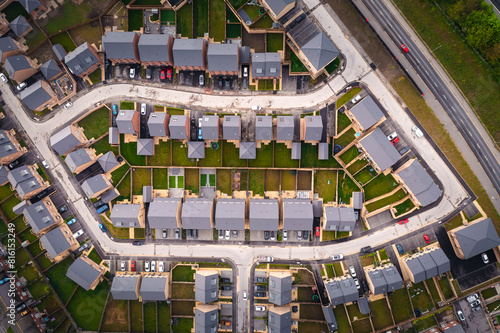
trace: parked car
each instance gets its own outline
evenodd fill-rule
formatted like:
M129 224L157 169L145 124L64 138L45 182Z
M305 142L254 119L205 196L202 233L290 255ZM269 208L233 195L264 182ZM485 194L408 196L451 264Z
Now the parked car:
M474 312L480 310L481 310L481 306L477 306L472 308L472 312Z
M167 78L170 80L172 78L172 74L173 70L172 67L167 67Z
M343 254L336 254L332 256L332 260L342 260L343 258Z
M287 238L287 230L283 230L283 240L285 240L286 242Z
M41 162L44 168L49 169L49 167L48 163L44 160Z
M101 223L100 225L99 223L99 227L100 229L103 233L107 232L107 230L105 226L103 226L105 225Z
M417 126L414 126L413 125L412 130L418 138L423 137L423 133Z
M228 291L232 290L232 286L230 285L222 285L221 288L221 290Z
M266 297L266 293L264 292L255 292L254 295L255 298L260 298L258 297L262 298Z
M243 77L248 77L248 66L244 66L243 69Z
M96 209L102 206L103 204L104 206L104 202L100 199L96 201L93 204L94 208L96 208Z
M372 251L371 246L367 246L362 248L361 247L361 252L364 253L368 253Z
M469 296L465 299L470 303L474 303L473 302L479 299L479 295L476 293L474 294Z
M202 74L200 74L199 79L199 85L202 86L203 86L205 81L204 79L204 75Z
M151 261L151 272L155 272L156 270L156 261Z
M391 141L392 145L395 146L397 142L398 144L399 140L399 137L397 137L392 140Z
M229 326L231 325L231 321L229 320L222 320L221 325L225 326Z
M225 239L228 240L230 239L230 230L226 230L225 233Z
M77 222L76 218L71 218L73 219L70 219L67 223L68 226L73 224Z
M109 209L109 206L106 204L103 205L96 210L97 213L100 214L104 213L105 212Z
M198 140L202 140L203 139L202 134L202 130L200 127L198 130Z
M222 89L223 85L223 80L220 76L218 79L218 87Z
M188 229L187 232L187 238L192 238L192 229Z
M19 314L21 315L19 316L23 317L30 313L30 311L31 310L27 309L25 310Z
M126 270L126 266L125 261L121 261L120 269L121 271L125 271Z
M480 300L477 300L471 303L470 304L471 307L475 307L480 305Z
M399 154L402 155L403 155L407 152L409 151L409 147L407 146L405 147L400 150L399 149Z
M193 239L198 239L198 229L193 229Z
M150 265L149 261L145 261L144 266L144 270L147 272L151 271L150 270Z
M164 263L163 261L159 261L158 264L158 272L164 272Z
M248 295L247 291L243 291L243 300L247 301L246 300L248 299Z
M356 103L361 99L361 97L359 94L355 96L351 101L351 103L355 104Z
M320 237L320 229L318 225L315 229L315 237Z
M180 237L180 230L181 229L177 228L175 230L175 239L179 239Z
M221 228L218 233L219 233L219 239L223 239L224 237L224 232Z
M22 82L18 85L17 85L16 89L19 91L22 91L23 89L27 87L27 86L26 82Z
M266 307L264 306L255 306L255 311L266 311Z
M264 238L265 240L269 240L269 231L264 231Z
M388 140L390 141L397 137L397 132L393 131L395 132L390 133L387 137Z
M118 106L115 104L113 104L112 107L112 111L114 115L117 115L118 111Z
M482 253L481 257L484 263L487 264L489 263L489 259L486 253Z
M354 280L355 285L358 290L360 289L360 286L358 278L354 278L353 280Z
M163 229L162 232L162 236L163 238L167 238L167 229Z
M19 162L18 160L14 160L14 161L8 164L8 166L10 170L14 169L18 164L19 166Z
M230 79L226 78L225 83L225 89L228 90L230 89Z
M259 111L263 108L262 107L258 105L256 106L252 106L252 111Z
M64 108L67 109L68 109L74 104L70 101L68 101L65 105L64 103Z
M17 312L23 311L23 310L27 308L27 305L24 303L21 304L21 305L16 308Z
M147 67L146 70L146 77L147 79L151 79L151 77L152 71L150 67Z
M401 45L401 49L402 49L404 53L408 53L409 52L409 48L404 44Z
M133 79L134 77L135 79L135 68L131 67L129 71L129 77Z
M237 230L233 230L232 232L233 238L237 238L238 236L238 231Z
M78 247L78 252L81 252L87 249L88 247L89 249L89 245L90 244L87 243L83 244L79 249Z
M465 317L462 311L460 310L458 310L457 313L457 315L461 321L465 321Z
M265 277L255 277L254 279L255 283L265 283L267 282L267 278Z
M165 80L165 68L161 68L160 74L160 78L161 80Z
M397 247L398 252L400 255L404 254L404 252L402 246L400 244L396 244L396 249Z
M8 282L9 280L10 279L6 277L6 278L0 280L0 285L2 285Z
M297 231L297 239L300 240L302 239L302 231L298 230L300 231Z
M220 282L224 284L224 283L228 284L226 283L230 283L230 279L228 278L220 278Z
M255 285L254 287L254 291L258 291L265 292L267 289L265 285Z
M270 238L271 240L275 240L275 233L276 232L272 231L270 233Z
M309 231L305 230L307 231L303 231L303 239L305 240L309 240Z
M84 232L83 229L78 230L75 234L74 232L73 236L75 239L81 236L81 234L82 236Z
M0 77L2 81L6 83L7 81L8 83L8 80L6 76L2 73L0 73Z
M355 278L357 276L354 266L350 266L349 269L349 271L352 277Z
M408 221L408 218L404 218L406 219L399 220L399 224L402 224L400 225L408 223L409 219Z
M423 236L425 243L430 243L430 239L428 235L429 234L424 234Z
M146 115L146 105L145 103L141 103L141 112L140 110L141 115Z
M144 244L143 243L142 241L134 241L133 240L132 245L136 246L140 246Z

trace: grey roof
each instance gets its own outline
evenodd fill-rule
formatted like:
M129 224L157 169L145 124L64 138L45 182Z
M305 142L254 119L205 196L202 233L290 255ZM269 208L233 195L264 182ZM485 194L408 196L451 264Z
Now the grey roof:
M418 255L418 259L424 268L426 276L426 279L429 279L433 277L438 275L438 271L437 266L429 253L425 253L419 256Z
M119 191L115 188L111 188L111 189L101 195L101 198L102 202L107 203L108 203L116 198L120 195Z
M30 109L33 110L37 108L45 103L53 97L42 87L42 80L39 80L30 86L21 91L20 96L21 101Z
M114 300L137 300L139 296L136 290L137 286L140 281L140 275L128 275L126 276L122 275L118 275L113 278L111 289L111 292Z
M27 200L23 200L12 208L14 214L18 215L22 213L23 213L24 209L29 206Z
M120 164L119 163L111 150L105 154L101 156L98 158L98 162L102 168L104 172L108 172Z
M468 259L490 249L500 245L500 239L490 217L479 222L471 224L464 228L459 230L454 233L457 240L464 255L465 259Z
M134 228L141 228L138 218L140 210L143 206L140 204L115 204L111 213L110 218L112 222L115 227Z
M12 140L9 136L8 138L6 131L2 130L0 130L0 157L6 157L12 155L12 154L17 152L17 150L14 146L15 143L16 145L16 140Z
M367 297L363 297L358 300L358 306L361 314L368 314L371 312L370 308L368 304L368 300Z
M174 65L180 67L184 66L195 67L204 67L203 46L206 42L202 39L176 39L173 46L173 51Z
M213 201L211 200L200 198L186 198L184 203L182 207L182 212L181 216L182 222L182 227L185 229L212 229L211 222Z
M257 116L255 122L255 140L272 140L272 117L270 116Z
M168 281L167 275L148 275L143 277L141 283L140 290L140 294L143 301L166 301L167 297L166 298L166 293Z
M249 218L250 230L254 230L265 231L265 230L278 231L279 215L278 199L250 199L250 208Z
M18 0L21 5L25 8L28 13L30 13L37 9L41 4L39 0Z
M338 231L343 232L352 232L354 229L356 221L355 216L354 209L350 207L340 207L339 209L340 219L340 223L338 229Z
M204 305L198 305L195 309L195 318L194 322L195 326L195 333L216 333L219 325L218 314L218 308L216 305L210 306Z
M51 146L59 155L63 155L77 146L81 144L77 137L72 133L70 124L64 128L50 137L50 142Z
M99 63L100 59L96 57L94 53L90 50L90 46L88 42L85 42L64 57L64 61L70 72L76 75L79 75L86 71L94 65Z
M108 59L126 59L135 60L136 58L135 49L133 43L135 37L137 33L133 32L108 32L102 36L102 48L105 52Z
M338 326L335 315L334 316L333 308L330 306L322 306L323 313L327 322L330 332L334 332L335 331L338 329Z
M277 140L293 140L294 132L294 121L293 116L278 116L277 119Z
M162 229L164 228L169 229L174 229L178 227L177 214L178 209L181 204L181 198L154 198L153 201L149 205L148 216L147 214L148 219L149 227L153 229L153 228Z
M59 61L62 61L66 55L67 54L62 45L60 44L56 44L54 45L53 45L52 49Z
M338 279L337 279L330 281L325 284L325 287L328 293L329 298L332 305L333 306L339 305L344 303L344 299L342 289L340 283Z
M87 263L86 261L79 257L71 264L66 273L66 276L75 282L83 288L88 291L90 288L92 283L99 277L100 271Z
M320 200L313 199L313 215L316 219L317 216L319 218L323 216L323 208L322 203L324 203Z
M44 76L47 80L50 80L56 76L61 73L61 70L55 61L56 60L51 59L46 62L40 66L40 70Z
M369 276L373 286L373 293L376 294L381 294L387 292L387 283L383 274L381 270L377 269L378 270L372 270L367 272Z
M2 58L3 60L3 53L15 50L18 50L19 48L15 41L10 37L1 37L0 40L0 62Z
M440 248L430 252L430 254L436 264L436 266L438 270L438 274L440 275L446 272L451 270L451 267L449 259L441 248Z
M399 160L401 156L384 134L380 128L378 128L359 141L360 143L370 156L375 162L381 170L385 170L395 164Z
M143 186L143 202L146 203L150 203L152 200L152 186Z
M0 185L2 185L8 182L8 177L9 171L6 166L2 165L0 167Z
M250 47L248 46L241 46L239 49L239 60L241 64L249 64L250 62Z
M363 99L353 106L350 111L361 125L365 131L374 125L381 119L385 116L382 111L369 94Z
M108 140L109 144L119 144L119 133L117 127L109 127L109 135Z
M415 160L407 167L398 172L398 174L413 194L422 205L422 206L426 206L438 200L442 192L417 159L413 159Z
M319 144L318 151L318 160L328 160L329 158L329 144L324 142L320 142Z
M44 229L61 221L60 218L57 222L52 216L45 205L43 201L39 201L35 203L26 207L23 212L24 216L26 220L32 228L36 235L43 229Z
M445 327L441 327L442 332L447 333L465 333L464 329L463 329L462 325L455 320L453 324L453 326L444 328ZM452 324L452 322L448 322L447 324Z
M300 160L301 158L301 142L292 142L291 157L291 159L296 160Z
M205 143L202 141L189 141L188 144L188 158L205 158Z
M226 44L210 43L208 46L207 57L207 61L208 71L212 72L217 71L223 71L236 72L239 70L238 55L238 44Z
M353 278L351 276L347 276L334 279L325 284L332 305L335 306L341 304L352 302L358 300L359 294L354 282Z
M327 65L337 57L340 53L328 36L323 32L321 31L314 37L301 47L301 50L315 69L318 71ZM279 0L272 0L277 1Z
M256 78L265 77L280 77L281 62L281 58L279 53L252 53L252 77Z
M204 115L202 118L202 127L201 125L202 132L202 136L204 140L217 140L219 139L219 135L218 131L219 127L219 117L215 115Z
M289 304L292 300L292 275L289 273L269 273L269 302L278 305L282 305Z
M92 161L92 159L89 155L87 150L85 148L81 148L74 151L68 154L64 161L67 165L69 169L73 174L77 168L83 165Z
M256 159L256 143L254 142L240 142L239 154L239 158L242 159Z
M138 43L138 47L140 58L142 62L170 62L169 55L168 44L170 37L168 34L144 34L141 35Z
M422 265L418 258L413 258L405 261L405 263L412 274L414 283L418 283L425 280L426 278L425 269Z
M217 301L219 292L219 276L218 271L214 270L207 271L201 270L195 274L195 300L206 304Z
M240 126L241 120L240 116L225 116L223 119L223 139L226 140L240 140ZM229 44L232 45L236 45L234 44Z
M154 155L154 139L150 138L149 139L145 138L139 138L137 142L137 155L147 155L149 156Z
M321 140L323 129L323 124L322 117L320 116L306 116L304 117L305 125L305 131L304 140L307 141L317 141Z
M394 291L402 288L403 282L403 280L395 266L391 265L382 270L385 279L387 284L387 288L388 292Z
M185 115L172 115L169 122L169 130L170 138L173 139L179 139L183 140L188 139L186 131L186 122L188 121L188 117Z
M116 124L120 133L125 134L134 134L136 133L133 125L133 119L135 115L136 111L134 110L120 110L116 118Z
M291 317L291 312L289 308L285 311L282 311L273 307L269 309L268 316L268 327L269 333L290 333L291 331L292 318Z
M356 209L362 209L364 200L364 197L363 192L352 192L352 196L353 208Z
M16 72L19 71L27 69L33 68L25 55L13 55L15 56L8 57L5 61L4 67L7 72L9 76L9 77L14 78Z
M108 183L105 178L103 174L99 174L97 175L87 179L83 182L81 186L83 191L84 191L88 198L91 198L95 194L103 190L108 188Z
M19 15L19 16L12 21L11 21L9 25L12 30L16 36L20 36L21 35L26 31L31 28L31 26L22 15Z
M283 230L312 230L313 218L313 210L311 201L308 199L283 199Z
M219 199L217 202L215 216L216 229L221 230L245 230L245 199Z
M166 126L165 119L167 118L168 114L164 112L152 112L149 117L148 122L147 121L150 136L153 136L164 137L167 135L166 130Z
M340 279L339 282L343 294L344 302L345 303L349 303L355 301L359 299L359 293L355 285L353 278L349 276L350 277Z
M266 2L275 15L279 15L285 8L287 6L290 4L295 2L295 0L266 0Z
M43 246L47 251L47 252L51 258L54 258L63 252L70 248L70 244L69 244L60 228L56 228L41 236L40 240Z
M22 182L24 182L33 178L34 178L30 168L26 165L25 165L18 167L10 171L7 176L10 183L11 183L12 187L16 187Z

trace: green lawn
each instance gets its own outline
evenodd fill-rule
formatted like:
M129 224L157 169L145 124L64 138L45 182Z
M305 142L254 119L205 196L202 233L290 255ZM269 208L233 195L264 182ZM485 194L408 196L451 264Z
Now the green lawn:
M303 319L322 321L324 321L324 315L320 304L301 304L299 308L300 310L300 318Z
M226 11L225 8L226 6L224 0L209 0L209 36L214 38L215 42L222 42L225 38L225 21L226 23L225 16Z
M168 169L155 169L157 168L153 169L153 188L156 189L167 189L169 188L168 183Z
M115 156L119 154L119 147L117 146L111 146L109 143L109 139L108 135L106 135L100 140L91 145L90 148L94 148L96 151L96 155L98 155L102 153L104 154L108 152L108 151L112 151L115 155Z
M370 212L374 211L381 208L389 205L402 199L407 195L405 191L402 188L393 194L380 200L378 200L372 203L366 205L367 210Z
M415 207L415 206L411 199L408 199L403 202L395 206L394 207L396 211L395 216L398 216L409 211Z
M435 318L433 314L432 314L425 316L414 321L413 323L415 328L417 332L419 332L432 327L436 325L437 323Z
M200 37L204 37L204 34L208 32L208 0L193 0L193 12L194 30L193 37L195 38Z
M0 222L0 238L4 237L7 233L8 235L8 228L6 224L2 222Z
M31 256L36 256L44 251L41 249L39 241L37 241L31 244L27 247L28 251L33 255Z
M495 288L493 287L486 289L482 291L481 292L482 296L485 300L492 297L497 295L498 294Z
M28 46L28 49L32 49L41 44L42 44L42 42L46 40L46 38L42 31L34 26L33 25L33 30L30 32L25 36L24 37L26 41L26 45Z
M334 271L333 264L325 264L325 268L327 276L327 278L332 278L336 276Z
M49 281L55 281L58 283L51 283L53 288L61 299L63 303L66 303L69 299L74 290L78 285L66 276L67 270L74 260L70 256L47 271L45 273L49 279Z
M17 215L13 212L13 208L18 204L21 202L16 196L11 196L11 197L7 199L0 204L0 208L4 213L9 221L16 217Z
M372 317L374 329L376 330L380 330L386 327L394 324L391 317L391 313L388 307L386 299L385 298L374 302L370 302L369 304L373 317Z
M37 240L38 239L36 235L35 235L31 232L31 228L28 229L19 234L20 239L23 241L28 241L31 243ZM3 222L2 225L4 225Z
M138 301L134 300L135 301L130 301L130 309L129 314L130 312L131 327L132 331L137 332L142 332L143 330L143 322L142 307L142 303Z
M307 321L300 322L299 320L298 324L299 332L304 332L319 333L328 332L328 328L326 323L324 322L315 322ZM350 331L351 330L347 331L350 332Z
M192 328L193 328L194 320L193 318L178 318L178 323L173 325L172 326L172 332L175 333L180 333L191 332Z
M378 175L377 171L370 165L367 165L366 167L354 175L354 177L361 185L365 184L373 178Z
M331 202L335 201L337 175L337 171L333 170L317 170L314 175L314 192L318 194L320 198L323 198L323 203Z
M334 309L334 314L336 318L338 326L338 332L341 333L349 333L351 332L351 328L349 323L349 319L343 305L339 305L341 306L336 306Z
M249 190L248 189L248 172L250 172L246 169L244 170L240 170L240 190L245 191Z
M29 227L25 224L25 222L23 216L24 215L21 215L19 216L10 222L14 224L14 226L16 233L19 233Z
M368 314L361 314L358 304L350 304L352 305L347 306L347 310L350 319L352 323L352 321L365 318L369 316Z
M115 185L119 183L119 182L128 171L130 169L129 165L125 163L125 164L116 169L111 173L112 183Z
M198 162L198 166L203 167L218 167L222 166L222 151L219 145L219 148L215 150L210 148L205 148L205 158L199 160Z
M75 44L67 32L64 32L60 34L49 39L54 44L61 44L64 48L67 53L72 52L75 48L76 50L76 46Z
M407 320L413 318L413 313L408 293L406 288L402 288L395 291L391 294L390 298L391 308L397 310L393 312L394 319L396 323L399 323Z
M83 119L78 122L78 125L84 129L84 133L87 139L91 139L93 138L96 140L108 132L109 128L109 117L110 111L105 105L97 110L88 115Z
M39 277L39 275L36 269L33 265L26 265L26 266L19 270L18 271L18 276L20 277L24 277L26 278L28 282L32 282L38 279Z
M273 52L282 51L283 49L283 34L281 33L267 33L266 40L267 48L267 52Z
M347 169L347 170L351 175L355 175L358 171L362 170L368 163L368 162L365 158L362 158L358 159L350 165Z
M150 186L151 184L151 169L137 168L132 172L133 183L132 184L132 194L135 195L142 195L143 191L143 186Z
M34 299L38 300L42 298L44 296L50 293L51 291L50 287L42 278L28 286L28 289Z
M51 267L54 263L48 259L46 255L39 255L35 260L38 264L42 270L49 269L47 268Z
M45 310L50 314L56 311L61 308L61 305L54 294L49 294L48 296L44 297L41 301L36 307L41 313Z
M158 320L158 329L159 333L170 333L170 308L169 304L166 303L168 302L157 302Z
M89 253L88 258L95 262L95 263L100 264L102 260L98 254L95 248Z
M194 193L199 193L200 182L199 175L199 169L185 169L185 175L186 179L185 184L185 189L188 190L192 191Z
M340 65L340 59L337 57L331 62L327 65L325 66L325 70L330 74L332 74Z
M144 319L144 332L147 333L156 333L156 321L157 317L156 310L156 302L146 302L148 303L143 303Z
M285 170L281 170L281 190L286 191L296 191L297 188L296 183L296 171Z
M357 147L354 145L347 150L342 152L341 156L340 154L340 159L346 164L355 159L360 154Z
M120 196L115 199L114 202L121 201L125 200L126 199L130 200L131 186L131 173L127 173L125 176L116 188L120 194Z
M253 192L254 195L260 194L262 197L264 194L264 178L265 170L249 170L248 190Z
M243 6L243 10L245 11L252 21L254 21L260 16L259 11L261 7L262 6L246 4L247 5ZM268 52L270 52L269 50Z
M218 169L217 172L217 190L219 190L223 193L228 194L230 197L232 194L232 188L231 177L232 175L231 170L223 169Z
M334 139L334 144L336 145L340 145L342 148L343 149L353 141L354 141L355 137L355 130L352 128L351 128L348 130L338 138ZM340 155L342 152L341 150Z
M427 310L433 310L434 308L433 304L429 295L426 290L423 282L419 282L421 283L413 284L409 289L409 291L414 309L418 309L424 312Z
M55 16L50 18L45 25L45 29L46 29L49 35L68 28L78 23L84 22L90 19L90 15L94 15L93 11L98 10L89 3L84 2L80 4L76 4L69 0L65 0L63 6L62 14Z
M135 108L135 103L131 101L121 101L120 104L120 110L134 110Z
M279 191L280 187L280 174L279 170L265 170L265 186L264 184L265 191Z
M158 145L155 146L155 154L152 156L148 156L147 159L147 165L150 166L170 166L171 164L170 151L170 141L166 141L160 140Z
M251 28L259 29L257 28L264 29L268 29L272 28L272 25L274 22L271 17L267 14L265 14L262 16L256 21L251 25Z
M172 281L187 282L194 282L194 275L195 271L189 266L180 265L175 267L172 271Z
M236 16L233 12L229 7L230 6L226 5L226 21L228 21L232 23L238 23L240 22Z
M175 166L195 166L197 162L193 159L189 159L187 154L188 150L187 148L187 144L182 144L182 142L178 141L172 141L172 160L173 158L172 165Z
M128 10L128 31L136 31L143 27L143 14L142 10Z
M90 74L88 76L89 78L92 82L94 84L98 83L102 81L102 72L101 68L98 68Z
M124 140L124 135L120 135L120 154L121 154L123 158L127 160L131 166L145 166L146 164L146 156L137 155L137 142L133 142L125 143Z
M175 25L175 11L173 10L160 10L161 23L174 23Z
M352 122L351 121L349 117L344 113L338 113L337 120L337 133L341 133L344 130L349 126L350 126Z
M171 298L174 299L194 299L195 295L194 286L194 284L188 284L174 283L176 284L172 284L171 289L172 287Z
M367 201L389 192L398 186L398 184L390 174L386 176L383 174L379 174L375 179L371 180L368 184L363 187L365 194L365 200Z
M367 318L368 319L358 320L352 323L353 332L360 333L368 333L373 331L371 323L369 319Z
M439 281L439 285L443 294L443 296L446 298L444 299L448 299L454 296L453 292L450 285L449 280L446 278L441 278Z
M7 185L0 186L0 201L4 200L5 199L13 193L15 191L12 191L10 187L10 183L5 184Z
M193 315L194 313L195 302L193 301L174 301L171 303L172 307L172 315L175 316L186 316Z
M177 20L176 18L177 26L177 33L182 35L182 37L192 38L193 34L193 29L192 24L193 16L192 3L185 3L181 9L177 11Z
M14 1L6 7L3 11L6 15L6 20L10 22L20 15L24 16L27 20L30 19L30 15L26 11L22 5L17 1Z
M129 239L129 228L118 228L114 227L112 223L107 220L102 216L101 215L101 219L103 223L114 238L123 239ZM117 198L121 198L121 196Z
M329 160L318 160L318 145L314 145L307 143L301 143L301 159L300 164L301 168L341 168L340 164L334 159L332 155L329 154ZM332 152L331 145L329 145L329 152Z
M336 107L339 108L346 103L360 92L362 91L362 88L356 87L354 87L346 93L339 98L338 98Z
M431 279L433 278L425 280L425 282L426 284L432 299L435 305L437 305L441 300L435 283L433 279Z
M223 166L230 167L246 167L247 165L247 161L245 160L240 160L239 157L239 149L235 147L235 145L226 141L222 141L223 157Z
M241 24L237 23L233 23L229 24L226 24L226 38L240 38L242 34L242 29Z
M496 300L498 301L495 301L491 303L487 304L487 308L490 313L496 311L500 308L500 300Z
M307 67L303 64L299 57L292 51L290 51L291 71L292 72L308 72L308 71ZM257 21L260 22L261 20Z
M291 149L290 149L283 143L274 143L274 167L285 168L298 168L299 166L299 160L292 160L291 157Z
M110 331L123 332L129 330L128 309L128 301L124 300L114 300L110 294L107 302L101 326L101 331L112 332Z
M272 167L273 159L273 146L272 144L264 145L264 144L260 146L262 147L256 149L256 159L249 160L248 162L248 166L251 167Z
M339 171L339 175L338 180L339 178L338 191L338 197L337 201L341 203L345 203L348 204L352 195L352 192L357 192L361 190L359 188L352 179L343 171Z

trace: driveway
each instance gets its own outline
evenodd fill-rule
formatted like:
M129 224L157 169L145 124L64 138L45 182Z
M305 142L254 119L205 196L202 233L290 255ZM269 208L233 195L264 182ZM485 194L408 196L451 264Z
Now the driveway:
M453 306L456 311L460 309L463 313L465 317L465 322L461 322L466 332L477 333L482 333L491 332L491 329L488 323L488 320L485 313L483 309L473 312L469 304L466 300L467 299L463 299L454 303ZM454 319L459 322L461 321L457 318Z

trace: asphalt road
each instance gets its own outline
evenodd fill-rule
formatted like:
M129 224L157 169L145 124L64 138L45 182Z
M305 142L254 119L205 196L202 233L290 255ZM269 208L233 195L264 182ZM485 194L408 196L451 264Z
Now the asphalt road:
M420 76L451 119L469 146L484 170L498 194L500 194L500 164L496 159L493 153L477 129L470 120L465 110L437 72L429 63L424 55L416 45L409 35L403 28L400 23L382 2L370 0L361 0L366 7L376 19L388 35L399 48L403 43L409 48L409 52L405 54L402 51L401 56L405 56L410 64Z

